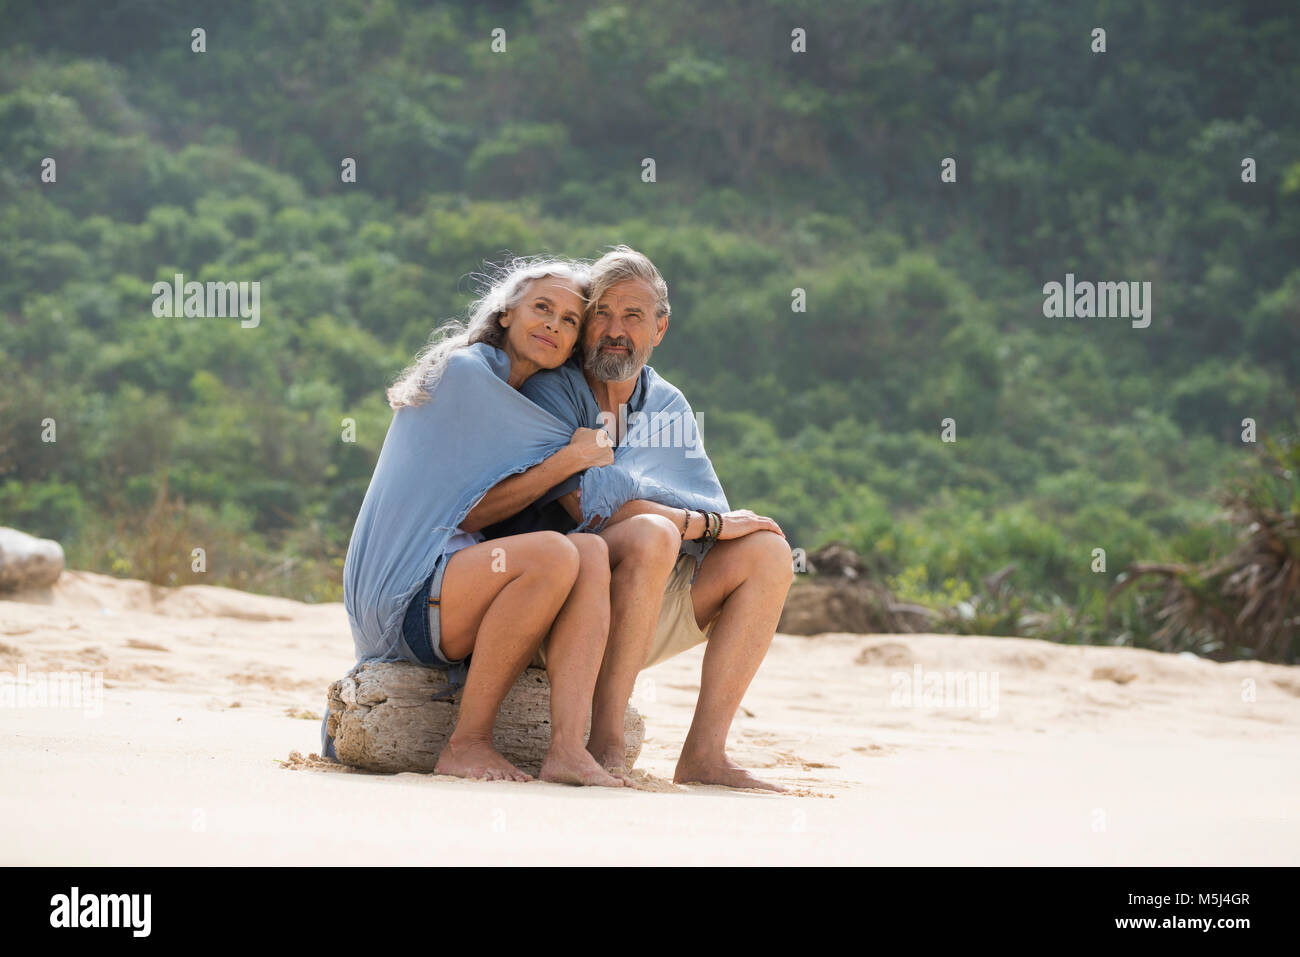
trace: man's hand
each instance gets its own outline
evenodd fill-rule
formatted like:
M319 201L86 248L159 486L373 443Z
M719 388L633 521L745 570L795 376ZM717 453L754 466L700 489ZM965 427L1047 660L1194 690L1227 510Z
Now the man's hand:
M611 437L604 429L577 428L573 433L568 448L574 456L580 471L589 467L602 467L612 464L614 456Z
M723 515L722 529L717 540L730 540L740 538L757 531L764 530L772 531L785 537L779 526L773 519L758 515L750 510L741 510L729 511Z

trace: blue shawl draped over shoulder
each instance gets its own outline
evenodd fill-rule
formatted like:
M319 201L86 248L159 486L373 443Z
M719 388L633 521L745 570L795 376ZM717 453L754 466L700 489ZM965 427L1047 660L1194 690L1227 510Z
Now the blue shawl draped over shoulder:
M643 366L627 413L624 439L615 449L613 465L583 471L579 481L571 480L552 489L536 503L540 507L579 486L583 530L599 531L627 501L647 500L672 507L722 512L730 511L724 491L705 451L695 415L681 391L657 374L650 366ZM539 371L521 386L521 393L571 428L599 428L603 423L601 410L575 358L557 369ZM681 551L696 558L696 572L709 547L697 541L686 541Z
M481 498L502 480L541 462L567 444L573 432L507 383L511 363L506 353L482 342L453 352L425 404L400 408L395 412L353 530L344 566L344 597L358 661L397 660L401 627L406 607L429 574L451 535Z

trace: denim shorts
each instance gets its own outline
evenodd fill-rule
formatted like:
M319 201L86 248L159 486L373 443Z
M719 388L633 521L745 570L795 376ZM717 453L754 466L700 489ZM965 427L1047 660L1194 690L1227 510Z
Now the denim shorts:
M447 659L441 648L439 603L443 576L448 562L448 556L443 555L438 558L433 571L409 603L403 622L402 638L413 660L427 666L447 669L467 662L469 658L454 662Z

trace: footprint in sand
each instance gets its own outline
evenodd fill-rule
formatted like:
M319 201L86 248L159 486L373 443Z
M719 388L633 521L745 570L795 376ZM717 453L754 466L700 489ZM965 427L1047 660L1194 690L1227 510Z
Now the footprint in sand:
M1107 680L1123 685L1135 680L1138 676L1137 672L1127 668L1109 665L1094 668L1091 674L1092 680Z
M170 648L151 642L133 638L127 640L126 645L131 648L163 652L170 652Z
M871 756L884 756L893 752L895 749L877 744L872 744L865 746L856 746L852 748L853 751Z
M867 646L860 651L855 660L860 665L892 667L896 668L910 666L914 660L911 651L906 645L896 642L885 642Z

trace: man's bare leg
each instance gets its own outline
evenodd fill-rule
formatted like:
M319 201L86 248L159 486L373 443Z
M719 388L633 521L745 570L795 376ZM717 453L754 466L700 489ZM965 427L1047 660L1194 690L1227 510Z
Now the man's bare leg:
M460 660L473 653L454 729L435 766L435 773L493 780L529 781L532 777L508 762L493 746L492 731L501 701L536 651L572 589L580 568L578 548L557 532L537 532L481 543L456 552L449 558L442 585L442 604L439 610L442 652L450 660Z
M618 774L626 771L625 713L638 675L647 659L657 628L664 589L681 548L681 534L668 517L643 513L609 527L599 534L605 540L609 553L611 630L592 699L592 723L587 749L601 766Z
M605 542L598 535L579 533L568 536L579 554L579 568L576 581L554 622L546 648L546 665L551 687L551 742L540 771L540 779L556 783L621 787L624 782L606 772L584 745L585 724L608 636L610 623L610 558Z
M717 615L707 643L702 668L701 689L693 719L674 774L675 783L701 783L785 791L784 787L757 779L730 760L724 750L729 729L745 693L770 646L793 575L789 542L773 531L758 531L740 538L715 543L704 561L692 590L692 601L700 627Z

